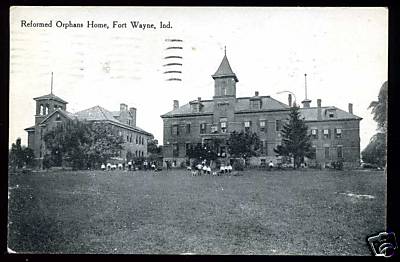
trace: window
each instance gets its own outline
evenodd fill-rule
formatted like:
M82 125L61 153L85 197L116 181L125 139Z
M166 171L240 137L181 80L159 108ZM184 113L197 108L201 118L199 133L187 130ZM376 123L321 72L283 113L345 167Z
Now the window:
M280 131L282 128L282 121L280 120L276 120L276 131Z
M260 124L259 122L260 126L260 131L266 131L266 121L264 120L260 120Z
M252 100L251 103L251 108L254 109L260 109L261 107L261 101L259 100Z
M316 146L312 146L311 151L311 155L313 159L316 159L316 154L317 150Z
M172 126L172 135L179 135L179 126L176 124Z
M120 130L118 133L119 136L122 136L122 132Z
M311 132L311 137L314 139L318 139L318 129L312 129Z
M226 88L227 87L223 86L221 88L221 95L224 96L226 95Z
M136 149L135 154L136 158L138 155L138 151Z
M338 146L337 149L337 157L339 158L343 158L343 155L342 146Z
M340 128L336 128L335 130L335 134L336 138L341 138L342 136L342 129Z
M56 119L56 121L61 121L61 118L59 114L57 114Z
M131 122L128 118L128 125L131 125Z
M177 143L175 144L173 144L173 155L174 157L178 157L179 155L179 147Z
M227 118L222 118L221 117L220 122L221 133L226 133L227 129Z
M212 125L211 128L211 133L214 133L218 132L218 128L217 125Z
M186 143L185 147L186 155L187 156L188 156L188 152L189 152L191 148L191 144L190 143Z
M262 141L261 150L261 154L263 155L265 155L263 154L268 155L267 141Z
M330 157L329 151L329 147L325 147L324 150L325 148L325 159L329 159Z
M135 139L135 143L138 144L138 136L136 136Z
M330 129L325 129L324 128L323 133L325 139L329 139L330 137Z
M129 136L127 134L126 139L126 141L129 142Z
M205 134L206 132L206 123L201 123L200 126L200 134Z
M190 131L191 125L192 124L188 123L186 125L186 134L190 134Z
M251 121L246 121L244 122L245 130L246 132L250 131L251 123Z

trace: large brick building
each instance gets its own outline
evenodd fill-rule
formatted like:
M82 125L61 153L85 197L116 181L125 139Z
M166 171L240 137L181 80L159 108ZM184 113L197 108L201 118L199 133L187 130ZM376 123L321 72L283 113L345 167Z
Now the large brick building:
M128 151L132 152L136 157L147 157L147 145L148 139L153 137L153 135L136 126L136 108L132 107L128 109L127 104L120 104L120 110L111 112L100 106L96 106L91 108L74 113L66 111L67 102L51 93L50 94L34 98L36 104L35 125L25 129L28 133L28 147L33 149L35 157L40 166L46 151L46 146L43 137L46 132L58 125L74 119L98 122L100 122L106 125L111 125L116 133L124 138L123 150L120 152L119 159L124 160Z
M171 161L176 166L180 166L182 162L187 162L186 149L197 143L203 143L212 138L220 138L224 141L232 131L248 130L257 133L262 143L261 156L252 158L250 163L256 165L270 161L277 162L277 157L274 148L281 143L280 129L288 117L289 110L292 105L290 94L287 105L269 96L262 96L256 91L253 97L236 97L236 85L238 79L231 67L225 54L217 71L212 76L214 80L214 95L212 100L202 100L200 97L180 107L179 102L175 100L173 104L173 110L161 116L163 120L164 135L163 148L164 161ZM316 107L310 107L311 101L306 98L300 111L305 120L312 138L312 143L316 158L310 162L317 163L323 166L334 161L342 160L347 168L359 166L360 150L359 123L361 118L353 114L352 104L349 104L349 110L345 111L333 106L322 106L319 98ZM220 150L220 155L226 156L229 161L226 146L222 144Z

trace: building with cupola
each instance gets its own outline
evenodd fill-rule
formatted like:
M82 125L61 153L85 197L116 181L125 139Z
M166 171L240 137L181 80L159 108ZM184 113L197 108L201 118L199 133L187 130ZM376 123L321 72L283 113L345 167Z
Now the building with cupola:
M130 151L135 157L147 157L147 143L149 139L153 138L152 134L140 128L136 124L136 116L137 110L133 107L128 108L128 105L121 103L118 111L110 111L98 105L78 112L72 113L67 111L67 102L51 92L50 94L34 98L36 102L35 124L25 129L28 134L28 147L33 149L36 160L39 166L42 166L44 156L46 153L46 145L43 138L47 131L51 130L57 126L72 120L90 121L112 126L112 129L117 135L122 136L124 141L123 148L116 159L121 162L126 160L127 153Z
M282 141L280 130L287 119L290 109L294 104L290 93L286 104L267 95L262 95L256 90L253 96L243 97L236 96L239 79L232 69L225 52L224 56L216 72L211 76L214 80L214 94L212 99L203 99L199 97L180 106L178 101L174 99L172 110L162 115L163 123L163 151L164 161L171 161L174 166L181 166L188 163L187 151L192 146L199 143L205 144L214 138L218 138L225 142L231 132L249 131L257 133L261 143L260 156L250 158L250 165L261 165L270 161L277 163L279 159L274 150ZM322 99L317 99L317 106L311 106L312 101L306 97L302 102L300 113L305 120L310 132L315 159L305 159L309 165L319 165L323 167L335 161L342 161L345 167L349 168L358 167L360 159L360 143L359 126L361 118L353 114L353 106L350 102L347 112L334 106L322 106ZM226 143L222 143L218 151L221 160L227 162L232 161L227 150Z

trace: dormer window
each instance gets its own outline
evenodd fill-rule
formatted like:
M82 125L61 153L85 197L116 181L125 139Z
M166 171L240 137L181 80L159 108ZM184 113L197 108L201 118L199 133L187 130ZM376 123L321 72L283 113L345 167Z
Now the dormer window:
M328 109L325 111L325 115L329 118L335 118L336 114L336 110L334 109Z
M255 100L250 100L250 105L251 109L256 110L262 109L261 108L261 100L259 99L253 99Z

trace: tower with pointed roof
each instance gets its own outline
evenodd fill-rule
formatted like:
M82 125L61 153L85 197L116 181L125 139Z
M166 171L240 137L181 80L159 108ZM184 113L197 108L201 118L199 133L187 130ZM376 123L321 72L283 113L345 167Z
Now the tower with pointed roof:
M221 63L219 67L216 72L211 76L214 80L214 98L223 97L236 97L236 84L238 81L238 79L236 75L233 71L229 63L226 53L226 49L225 48L225 53Z

